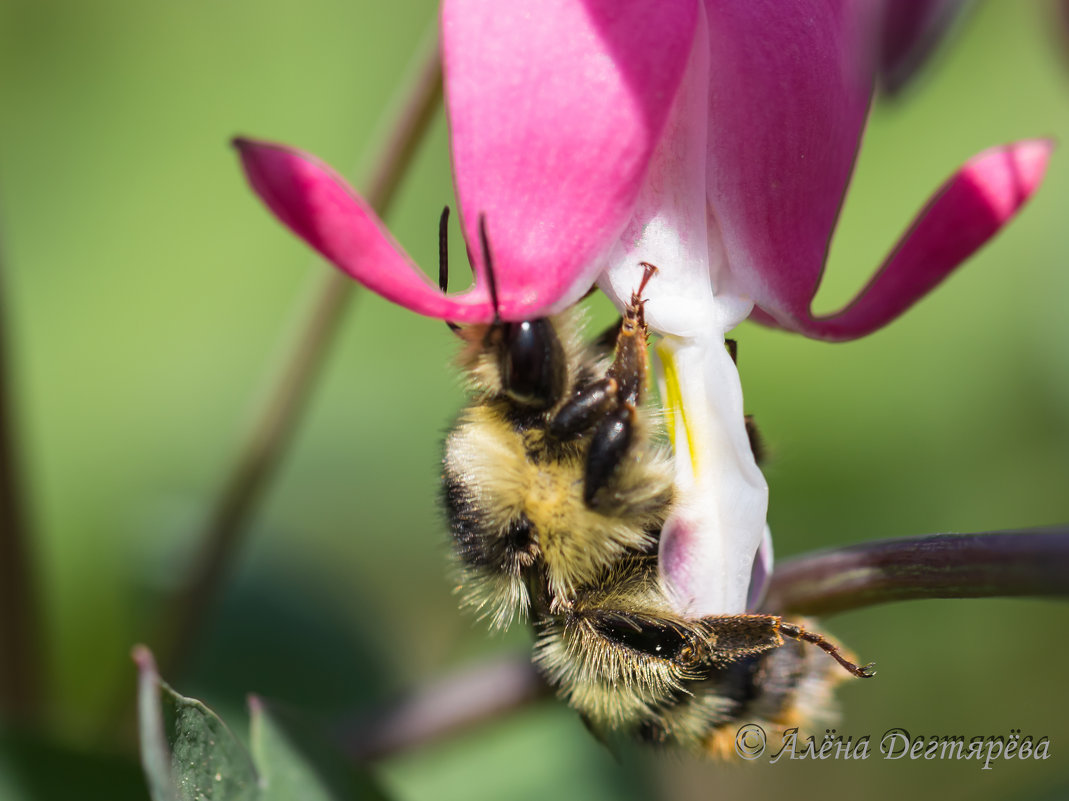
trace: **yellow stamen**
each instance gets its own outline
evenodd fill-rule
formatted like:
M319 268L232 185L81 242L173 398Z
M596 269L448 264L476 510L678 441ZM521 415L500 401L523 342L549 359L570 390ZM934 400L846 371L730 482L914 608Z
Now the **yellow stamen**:
M678 372L672 352L663 341L657 345L656 350L664 371L666 397L664 401L665 407L668 417L668 430L671 443L678 456L679 449L676 439L676 430L677 412L682 422L687 442L687 446L694 476L698 474L698 454L696 446L696 440L682 400L682 393L680 388Z

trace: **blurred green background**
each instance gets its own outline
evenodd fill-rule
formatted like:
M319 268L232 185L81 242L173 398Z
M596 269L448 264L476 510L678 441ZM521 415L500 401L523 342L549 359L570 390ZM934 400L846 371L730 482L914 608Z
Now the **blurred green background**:
M292 143L319 155L357 180L372 169L387 110L436 14L433 2L195 2L0 0L0 251L20 441L27 474L48 652L46 721L39 740L0 753L0 798L34 798L31 771L60 759L83 779L82 798L143 798L135 765L117 733L116 711L134 690L130 645L152 639L157 606L182 575L196 531L325 266L267 215L246 187L227 142L237 132ZM771 521L779 557L887 536L994 529L1069 522L1069 160L1057 151L1045 184L1020 218L946 285L889 328L854 344L828 345L747 325L737 332L746 400L770 446ZM446 328L362 293L351 307L297 438L254 521L240 565L189 676L166 678L241 721L244 692L254 691L323 712L355 709L478 659L527 647L523 632L496 639L456 610L445 569L446 535L436 504L440 439L462 399ZM641 753L616 762L565 708L548 702L465 736L375 765L385 787L400 799L762 798L863 787L866 798L1056 798L1069 789L1064 667L1069 611L1062 602L985 600L914 602L850 613L827 624L858 653L879 663L879 679L843 688L840 732L858 737L898 726L917 734L1008 734L1010 728L1051 739L1050 760L996 764L884 761L718 765ZM875 108L817 308L836 309L864 283L932 190L966 158L989 145L1032 136L1069 137L1069 56L1053 3L988 3L978 7L903 100ZM389 225L419 264L435 264L437 213L452 197L445 124L440 114L403 187Z

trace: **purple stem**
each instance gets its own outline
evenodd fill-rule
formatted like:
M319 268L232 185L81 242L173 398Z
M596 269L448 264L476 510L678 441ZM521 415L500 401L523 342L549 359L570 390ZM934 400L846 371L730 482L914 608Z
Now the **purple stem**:
M888 602L913 599L1022 596L1069 597L1069 529L1060 527L981 534L944 534L879 541L815 553L782 563L774 572L764 608L780 614L830 614ZM418 688L396 702L342 725L338 730L341 748L353 758L361 761L380 758L439 741L483 723L491 722L552 693L523 655L485 663Z
M776 566L764 605L766 609L803 614L828 615L887 602L917 599L1027 596L1036 597L1064 597L1069 595L1069 532L1065 528L1029 529L980 534L943 534L872 542L806 555Z
M499 718L550 694L549 689L536 673L527 654L482 663L443 678L438 678L373 711L363 714L339 727L337 737L344 752L360 762L383 757L417 746L441 740L479 725Z

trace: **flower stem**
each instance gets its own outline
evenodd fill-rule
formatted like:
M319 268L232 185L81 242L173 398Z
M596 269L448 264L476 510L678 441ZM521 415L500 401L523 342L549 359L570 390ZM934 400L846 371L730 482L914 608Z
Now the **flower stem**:
M22 494L24 490L16 447L13 402L13 385L1 315L0 318L0 718L28 721L32 719L39 705L42 662L36 573L30 546L30 528ZM0 285L0 309L3 289Z
M388 756L441 740L504 716L551 694L550 689L537 674L528 654L487 661L452 675L433 680L398 699L339 727L336 732L336 741L344 753L361 762Z
M199 538L200 546L192 567L165 614L165 624L157 651L163 675L177 676L217 598L263 492L278 467L322 369L355 286L351 279L333 270L325 275L312 303L305 313L295 342L287 348L280 371L235 458ZM441 59L436 39L423 55L386 138L384 150L368 183L365 197L381 217L387 214L399 185L442 101Z
M806 555L780 565L772 576L766 608L776 612L826 615L892 601L929 598L1019 596L1069 596L1069 527L983 534L935 535L881 541ZM343 751L358 761L381 758L418 748L499 718L552 694L525 656L489 661L415 689L399 700L338 728L336 737Z
M772 577L764 606L776 612L827 615L888 602L916 599L1030 596L1034 597L1069 596L1069 529L1063 528L1030 529L978 534L943 534L879 541L806 555L778 565Z

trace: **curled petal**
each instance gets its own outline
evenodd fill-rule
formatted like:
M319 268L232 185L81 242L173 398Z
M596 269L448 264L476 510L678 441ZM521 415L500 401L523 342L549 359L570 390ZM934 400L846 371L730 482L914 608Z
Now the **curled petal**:
M709 262L705 182L706 143L707 139L708 55L707 34L703 24L699 27L687 67L659 145L652 156L646 177L637 197L633 214L597 283L621 310L642 278L645 262L658 266L658 271L644 291L646 320L653 331L680 336L695 336L717 327L716 303ZM745 308L742 319L750 312Z
M817 3L807 0L754 0L735 2L709 0L710 68L708 195L730 270L741 291L766 310L792 308L813 296L822 272L828 244L853 167L869 104L873 69L869 54L872 33L871 10L876 4L863 2Z
M447 107L450 118L455 178L465 239L477 243L478 218L485 214L503 319L516 319L559 310L581 298L604 267L603 260L628 221L651 156L673 103L691 49L698 9L696 0L544 0L538 4L504 3L499 0L446 0L441 11ZM483 274L482 256L472 247L477 273Z
M635 203L634 212L597 283L620 309L624 307L643 276L643 263L655 264L660 270L644 290L646 317L651 330L686 338L730 331L750 313L753 301L738 295L728 281L718 230L710 230L706 198L706 155L708 124L709 53L707 28L703 9L692 53L660 143L652 157L646 177Z
M813 318L809 311L809 296L784 291L778 303L764 308L764 314L755 313L755 319L788 328L815 338L838 341L862 337L889 323L942 281L946 276L1002 228L1039 187L1045 172L1053 144L1046 140L1028 140L986 150L969 161L937 191L876 275L845 309L827 317Z
M295 233L340 269L385 298L418 313L459 322L487 322L493 318L493 310L487 290L479 283L464 295L447 296L431 283L394 240L365 201L334 171L314 157L284 146L239 138L235 140L249 184L272 212Z

